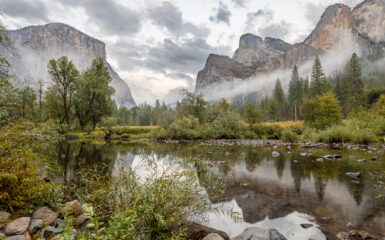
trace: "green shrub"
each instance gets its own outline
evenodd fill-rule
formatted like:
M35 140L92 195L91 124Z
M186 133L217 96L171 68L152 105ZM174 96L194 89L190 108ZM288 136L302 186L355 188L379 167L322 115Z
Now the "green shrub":
M177 139L193 139L197 137L196 129L199 125L199 122L197 118L191 116L188 118L189 117L184 117L180 119L178 119L172 123L169 129L171 134L172 138Z
M47 152L46 147L56 140L57 136L54 133L53 127L48 124L35 126L34 124L27 122L9 125L1 128L0 139L0 196L0 208L4 210L14 211L19 210L23 211L50 202L54 196L51 194L56 193L55 186L51 183L47 183L41 179L38 169L47 161Z
M261 139L280 139L281 134L279 130L279 126L277 125L268 125L260 124L257 124L253 125L252 129L254 132L256 136L256 138Z
M298 135L294 132L291 130L287 128L285 129L281 132L281 140L282 140L286 142L291 142L293 143L298 141Z
M240 117L238 113L233 113L235 112L227 111L229 112L224 112L219 115L216 120L214 120L211 131L214 138L224 138L228 139L237 138L241 138L241 126Z
M340 109L338 101L333 94L329 93L322 96L306 100L303 105L301 110L302 110L303 117L306 125L313 127L317 129L325 129L330 126L340 124L342 121L341 109Z

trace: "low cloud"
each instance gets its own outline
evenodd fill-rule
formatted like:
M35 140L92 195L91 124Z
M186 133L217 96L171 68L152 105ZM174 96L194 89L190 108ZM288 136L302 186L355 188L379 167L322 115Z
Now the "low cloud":
M36 22L44 21L45 22L49 21L47 8L43 2L39 0L2 0L0 3L0 11L5 15L12 17L20 18L31 21Z
M226 5L221 1L220 3L219 1L219 7L216 9L214 9L215 13L214 15L209 18L211 22L215 22L220 23L222 22L227 24L230 25L230 18L232 14Z

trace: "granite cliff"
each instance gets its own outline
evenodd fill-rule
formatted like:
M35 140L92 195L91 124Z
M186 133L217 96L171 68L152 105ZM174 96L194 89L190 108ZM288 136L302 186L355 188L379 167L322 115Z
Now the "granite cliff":
M16 30L8 31L8 35L11 41L11 44L4 43L0 44L0 54L6 57L11 65L11 72L15 77L16 84L23 82L35 88L37 87L37 82L40 78L49 85L50 79L47 70L48 61L53 58L57 59L62 56L66 56L73 61L79 70L83 70L88 67L94 58L101 57L106 60L106 54L105 45L103 42L91 37L68 25L60 23L50 23L42 26L31 26ZM115 89L115 93L114 98L118 105L129 107L135 106L135 102L131 94L130 88L119 76L106 61L107 66L112 78L111 86Z
M335 4L328 7L324 12L319 21L314 29L304 41L292 45L281 40L267 37L264 39L258 36L248 33L241 36L239 43L239 48L236 50L232 59L224 56L213 58L212 53L209 57L203 70L198 73L196 83L195 93L210 94L210 89L213 85L217 86L231 81L230 88L243 81L265 73L270 73L277 70L291 69L295 65L299 66L313 60L316 55L320 56L335 53L341 50L345 51L351 51L350 55L355 51L359 52L360 56L364 56L372 53L380 48L384 48L385 36L385 0L366 0L352 9L344 4ZM228 100L234 102L238 102L239 96L234 96ZM238 69L237 74L232 74L234 68ZM350 47L353 43L354 47Z

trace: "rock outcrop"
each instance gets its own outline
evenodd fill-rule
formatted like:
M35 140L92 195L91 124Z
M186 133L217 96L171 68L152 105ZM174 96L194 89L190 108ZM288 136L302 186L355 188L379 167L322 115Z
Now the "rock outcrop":
M41 26L31 26L16 30L8 31L8 35L11 41L10 44L3 42L0 46L0 54L6 57L11 65L11 73L16 76L16 85L26 80L27 84L37 89L37 83L40 78L49 85L50 79L47 70L47 65L49 60L53 58L57 59L62 56L66 56L73 61L79 70L83 70L90 66L93 59L100 57L106 60L106 54L105 45L103 42L91 37L68 25L60 23L51 23ZM107 66L112 78L111 86L115 88L115 99L118 105L123 105L129 107L135 106L135 102L132 97L130 90L126 83L120 78L107 62Z
M237 85L243 80L252 76L256 76L262 73L267 73L281 69L290 69L295 65L300 65L313 60L316 55L322 55L340 51L351 51L350 55L357 50L362 55L371 54L379 48L384 48L385 32L385 0L366 0L353 9L343 4L335 4L328 7L325 11L314 29L304 41L292 45L281 40L267 37L264 39L258 36L249 33L241 36L239 44L239 48L235 51L232 61L224 56L219 57L215 57L211 54L206 63L204 70L200 71L197 76L196 93L210 94L208 87L214 84L218 84L231 81L233 85ZM228 70L234 68L240 71L236 76L229 74ZM223 66L226 70L221 70ZM247 72L242 70L247 68Z

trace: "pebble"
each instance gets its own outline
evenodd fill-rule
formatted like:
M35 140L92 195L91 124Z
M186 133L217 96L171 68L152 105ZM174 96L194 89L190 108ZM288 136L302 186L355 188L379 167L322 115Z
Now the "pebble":
M279 152L275 151L273 151L272 154L273 157L278 157L280 155Z

